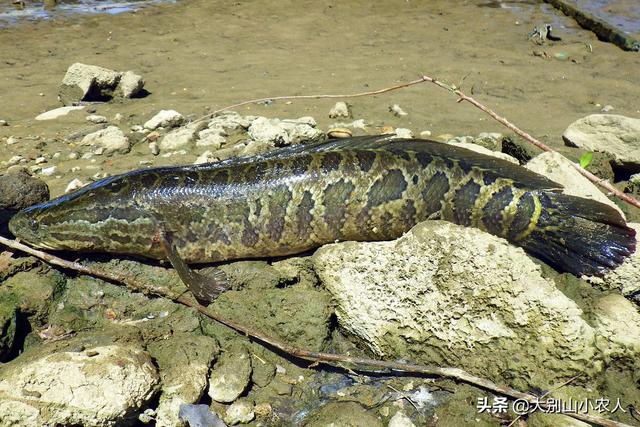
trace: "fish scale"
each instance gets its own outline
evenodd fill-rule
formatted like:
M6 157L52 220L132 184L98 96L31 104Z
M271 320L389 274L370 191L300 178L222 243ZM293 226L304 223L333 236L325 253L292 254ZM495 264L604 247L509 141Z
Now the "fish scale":
M178 256L190 263L218 262L242 258L260 258L300 253L327 243L344 240L371 241L396 239L420 221L437 218L468 226L473 226L505 238L559 269L576 274L599 274L618 265L635 250L635 235L615 209L597 202L561 194L559 185L517 165L455 146L426 140L402 140L381 136L370 136L281 148L266 154L195 166L167 167L135 171L101 180L75 192L22 211L11 220L10 229L19 239L43 248L128 254L160 259L167 257L156 237L159 229L171 234Z

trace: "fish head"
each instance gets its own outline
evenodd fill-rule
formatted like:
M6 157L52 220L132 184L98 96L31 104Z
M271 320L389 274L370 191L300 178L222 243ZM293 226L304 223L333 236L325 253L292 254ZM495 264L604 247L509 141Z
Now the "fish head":
M148 216L141 215L135 203L135 197L125 180L111 177L93 183L72 193L67 194L52 200L23 209L10 219L9 228L15 237L32 246L43 249L81 251L95 251L117 253L132 253L132 244L138 251L150 247L150 235L153 223Z

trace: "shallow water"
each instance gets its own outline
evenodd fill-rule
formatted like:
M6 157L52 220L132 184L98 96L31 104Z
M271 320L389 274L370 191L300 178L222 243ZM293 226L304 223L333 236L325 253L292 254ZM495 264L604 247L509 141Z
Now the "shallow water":
M44 19L48 19L76 14L94 14L98 13L111 14L116 14L134 11L151 4L162 3L175 3L176 0L110 0L106 1L94 0L53 0L49 2L45 1L30 1L26 0L24 8L19 8L13 5L11 1L7 1L0 3L0 27L25 21L30 21ZM52 2L55 6L51 7Z
M631 35L640 36L640 2L637 0L577 0L577 4L583 9L621 29L625 32Z

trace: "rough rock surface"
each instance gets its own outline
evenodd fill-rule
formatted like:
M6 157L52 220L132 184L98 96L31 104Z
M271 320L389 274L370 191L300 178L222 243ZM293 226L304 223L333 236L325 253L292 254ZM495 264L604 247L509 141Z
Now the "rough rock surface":
M188 147L194 140L197 133L205 123L193 123L173 130L165 135L159 143L159 147L161 151L178 150Z
M347 118L351 117L351 112L349 107L347 103L342 101L339 101L333 106L329 112L329 118Z
M230 425L235 425L241 423L248 423L255 418L254 404L251 400L244 398L240 398L234 402L227 408L226 413L224 417L224 421Z
M286 120L270 119L263 117L259 117L251 122L248 132L251 139L257 142L267 143L273 146L285 146L299 143L305 141L319 140L325 136L323 132L316 128L316 122L310 117L304 117L297 119Z
M127 345L111 344L102 346L56 351L50 354L42 353L36 357L25 355L3 366L0 371L0 419L12 425L77 424L92 426L114 425L130 417L134 411L148 402L154 396L158 380L156 369L147 354L138 347Z
M251 375L251 358L246 348L241 344L236 344L225 351L216 364L210 376L210 386L208 394L214 401L225 403L233 402L245 390L249 383Z
M115 153L128 153L130 150L130 143L128 139L120 129L116 126L108 126L108 127L87 135L81 140L81 145L89 145L94 147L97 149L101 149L103 154L108 155Z
M304 425L307 427L326 427L331 426L358 427L362 426L373 427L383 427L382 422L375 416L375 412L369 412L359 404L354 402L333 402L324 405L315 413L309 417L308 422Z
M94 65L88 65L80 63L74 63L68 69L59 88L59 99L65 105L69 105L84 100L102 100L112 96L121 78L121 73Z
M640 291L640 245L638 245L635 252L625 260L623 264L617 268L607 273L602 277L591 276L584 278L589 282L602 288L612 290L616 290L627 296L636 293ZM640 223L628 223L628 226L636 230L636 238L640 240Z
M166 128L167 127L175 127L181 125L185 120L183 116L178 112L174 110L161 110L154 116L146 122L144 123L143 127L150 130L154 130L160 127Z
M122 73L120 81L118 88L119 88L120 95L126 98L130 98L134 97L139 94L142 90L145 83L142 77L132 71L127 71Z
M410 418L405 415L402 411L399 411L390 418L388 425L388 427L415 427L415 425Z
M640 119L611 114L593 114L575 121L563 132L563 138L567 145L578 147L590 151L598 151L611 154L619 165L637 172L640 172Z
M540 268L519 248L511 246L504 240L478 230L439 221L427 221L416 226L408 233L395 241L358 243L350 242L327 245L318 250L313 258L317 273L336 301L336 313L341 327L363 340L377 355L389 358L399 357L418 362L459 367L495 380L508 381L514 385L546 387L560 379L579 373L594 375L602 366L594 361L594 330L582 317L582 310L541 275Z
M40 179L30 176L24 169L20 169L15 172L10 173L0 174L0 225L8 219L8 215L32 205L49 200L49 189L46 183Z
M557 152L545 152L535 157L526 163L525 167L532 171L548 178L564 187L563 193L580 197L592 199L610 206L617 210L624 216L622 212L613 201L612 201L592 183L575 169L571 161Z
M156 427L171 427L179 425L179 411L181 405L197 403L206 390L208 373L212 362L219 351L218 345L215 339L205 336L194 336L190 334L183 334L152 343L149 347L149 351L158 364L162 381L161 394L156 414Z

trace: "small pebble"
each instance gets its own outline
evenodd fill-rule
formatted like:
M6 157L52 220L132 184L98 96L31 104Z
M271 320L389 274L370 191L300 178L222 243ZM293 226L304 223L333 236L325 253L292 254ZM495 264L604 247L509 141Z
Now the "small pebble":
M345 128L333 128L335 129L331 129L327 132L327 136L330 138L344 138L351 137L352 133L349 129Z
M346 118L351 117L351 112L349 107L345 102L341 101L336 103L329 113L329 118Z
M122 114L120 113L118 113L114 116L113 121L116 122L121 122L124 118Z
M276 373L281 374L286 374L286 368L278 364L276 364Z
M406 116L409 114L403 110L398 104L393 104L390 108L389 106L389 111L393 113L396 116L401 117Z
M75 166L71 168L70 171L73 172L77 172L81 170L81 168L77 166Z
M604 105L606 106L602 107L600 111L603 112L608 112L614 110L614 107L611 105Z
M152 131L148 133L146 137L147 141L151 142L155 142L156 141L160 138L161 134L157 131Z
M78 153L73 151L69 153L67 157L69 159L77 159L78 157Z
M78 189L84 186L83 182L76 178L69 182L65 190L65 193L67 193Z
M151 165L153 164L153 160L140 160L139 163L141 165Z
M7 161L7 165L12 166L10 165L15 165L19 163L24 159L23 157L19 155L16 155L12 157Z
M46 163L47 161L45 157L41 156L39 157L37 157L34 162L35 164L39 164Z
M56 160L60 158L61 154L60 152L56 152L52 155L52 159L55 159Z
M91 159L93 157L93 153L89 152L85 153L81 156L81 159L85 159L86 160Z
M104 152L104 147L99 147L95 149L93 153L96 155L102 155Z
M160 152L157 142L153 141L154 142L149 143L149 148L151 152L154 156L157 156Z
M430 137L432 134L432 132L427 130L420 132L420 136L426 138L426 137Z
M43 168L40 172L41 174L45 176L49 176L53 175L56 171L56 166L50 166L52 167Z
M12 136L9 136L6 141L7 145L12 145L18 142L18 139L16 137Z
M92 114L86 117L87 122L88 121L96 124L107 123L107 119L106 117L101 115Z
M36 165L33 165L29 167L29 171L33 173L36 173L42 169L41 167Z
M146 129L142 126L140 125L135 125L131 127L131 131L134 132L142 132Z
M0 126L7 126L10 124L5 120L0 120Z
M396 128L394 132L398 138L408 139L413 138L413 133L410 129L404 128Z

